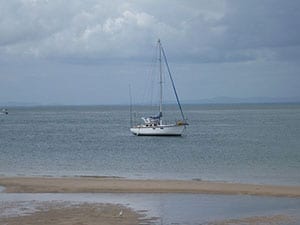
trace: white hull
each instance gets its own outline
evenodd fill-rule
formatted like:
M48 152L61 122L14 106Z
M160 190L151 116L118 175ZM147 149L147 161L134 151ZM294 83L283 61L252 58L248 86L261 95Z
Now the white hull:
M185 127L186 126L176 125L159 125L155 127L147 127L143 125L139 125L141 126L137 126L130 129L132 133L138 136L181 136L184 131Z
M144 124L138 125L131 128L130 127L130 131L135 135L140 136L181 136L185 129L186 125L188 125L184 116L179 100L175 87L175 85L169 68L164 50L159 40L158 39L159 57L159 65L160 89L159 94L160 98L159 105L159 114L155 116L145 117L140 118L144 121ZM163 64L162 65L162 60L164 60L166 68L168 72L169 76L173 89L181 114L182 120L177 121L173 124L168 124L164 125L162 120L163 116L163 106L162 108L163 102L163 79L162 72L163 72L162 68ZM132 108L130 108L130 114L132 114ZM132 117L131 119L131 125L132 123Z

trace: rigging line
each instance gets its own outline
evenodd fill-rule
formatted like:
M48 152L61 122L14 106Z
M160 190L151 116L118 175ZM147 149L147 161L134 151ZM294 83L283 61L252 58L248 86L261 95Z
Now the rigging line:
M130 127L134 126L133 125L132 110L132 97L131 86L129 83L129 91L130 105Z
M164 49L161 44L160 42L160 45L163 55L165 62L168 72L172 85L175 95L177 101L181 114L183 120L185 121L185 119L181 105L179 99L175 86L174 81L171 74L170 69L168 64L166 55Z
M156 46L156 51L153 51L151 61L147 66L146 77L146 79L144 79L145 85L145 86L142 96L141 94L142 100L142 104L148 105L150 106L154 106L154 103L153 103L156 96L154 96L154 90L153 90L155 86L154 83L156 82L155 78L157 77L155 75L154 77L156 67L155 66L157 58L158 51Z

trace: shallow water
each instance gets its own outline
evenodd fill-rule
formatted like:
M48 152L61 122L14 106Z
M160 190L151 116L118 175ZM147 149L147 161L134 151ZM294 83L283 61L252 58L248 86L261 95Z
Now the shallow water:
M0 116L0 175L11 176L77 176L82 175L93 176L118 176L130 178L183 179L197 179L235 182L275 184L300 185L300 104L260 105L235 105L183 106L190 123L184 137L135 137L129 131L129 107L117 106L31 107L9 108L9 114ZM179 117L177 110L171 107L166 109L166 117L174 119ZM137 107L133 110L140 113L135 116L149 115L149 107Z
M159 217L154 223L167 225L176 224L205 224L211 222L222 220L244 218L248 217L261 216L286 215L293 219L286 224L299 224L300 220L300 199L294 198L261 197L251 196L237 196L215 195L189 194L16 194L0 193L1 204L0 205L0 217L7 216L13 216L31 213L35 211L38 207L42 207L44 203L60 204L65 203L69 205L81 203L109 203L122 204L137 210L147 210L146 214L148 218L155 217Z

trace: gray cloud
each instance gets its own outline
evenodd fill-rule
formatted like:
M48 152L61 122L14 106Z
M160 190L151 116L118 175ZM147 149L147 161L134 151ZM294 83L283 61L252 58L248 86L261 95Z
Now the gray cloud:
M38 57L89 58L121 58L126 59L148 57L154 42L158 37L167 42L170 49L169 54L181 60L188 57L193 61L206 62L225 62L254 60L263 58L266 60L280 58L282 48L286 48L283 52L288 52L290 46L298 46L300 41L300 33L298 29L300 21L299 15L300 5L297 1L233 1L188 1L184 3L180 1L162 1L158 4L152 1L91 1L27 0L19 1L0 1L0 47L1 54L11 55L26 55Z
M159 37L168 42L171 48L175 47L174 53L197 55L207 43L207 39L214 35L207 26L213 21L222 17L222 7L212 1L193 1L184 4L180 1L175 1L171 4L167 1L162 1L158 4L151 1L135 1L128 3L121 1L41 1L14 1L1 2L0 42L2 54L31 55L39 57L56 56L71 57L75 55L81 57L120 58L141 57L146 55L153 46L153 42Z
M123 96L127 91L127 83L143 83L141 76L145 68L144 61L151 59L157 38L161 38L174 71L183 95L182 99L195 99L220 96L296 96L300 95L299 90L300 30L300 2L296 0L283 1L279 0L190 0L158 1L146 0L142 1L104 0L12 0L0 2L0 99L18 99L54 102L59 99L65 102L83 102L88 98L91 104L99 99L110 102L127 101ZM118 84L118 92L107 94L113 84Z
M216 43L221 52L228 51L239 58L238 54L246 56L250 56L254 59L276 60L281 58L282 52L287 52L291 50L291 45L296 47L300 45L300 33L298 28L300 25L300 5L298 1L272 1L266 0L260 1L253 0L255 1L229 1L227 12L225 17L219 22L226 27L220 41Z

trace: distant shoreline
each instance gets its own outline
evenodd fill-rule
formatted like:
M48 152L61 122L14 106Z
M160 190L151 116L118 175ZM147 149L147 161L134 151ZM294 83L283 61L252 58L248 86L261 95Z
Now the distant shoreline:
M228 106L235 105L290 105L298 105L300 104L300 100L280 101L241 101L211 101L207 100L209 101L183 101L181 105L188 106L223 106L230 105ZM4 102L0 103L0 109L3 108L27 108L46 107L44 108L51 107L127 107L131 104L127 103L117 103L107 104L103 103L103 104L99 103L89 104L65 104L53 103L55 104L48 103L42 104L44 103L12 103L8 102L8 103ZM143 103L135 103L134 106L140 107L144 107L151 106L151 105ZM164 104L171 106L177 106L175 102L167 102Z
M65 177L61 178L45 177L0 177L0 186L5 187L5 192L10 193L177 193L210 194L239 195L275 196L282 197L300 197L300 186L294 186L261 185L236 183L214 182L191 180L139 180L119 178L93 177Z

